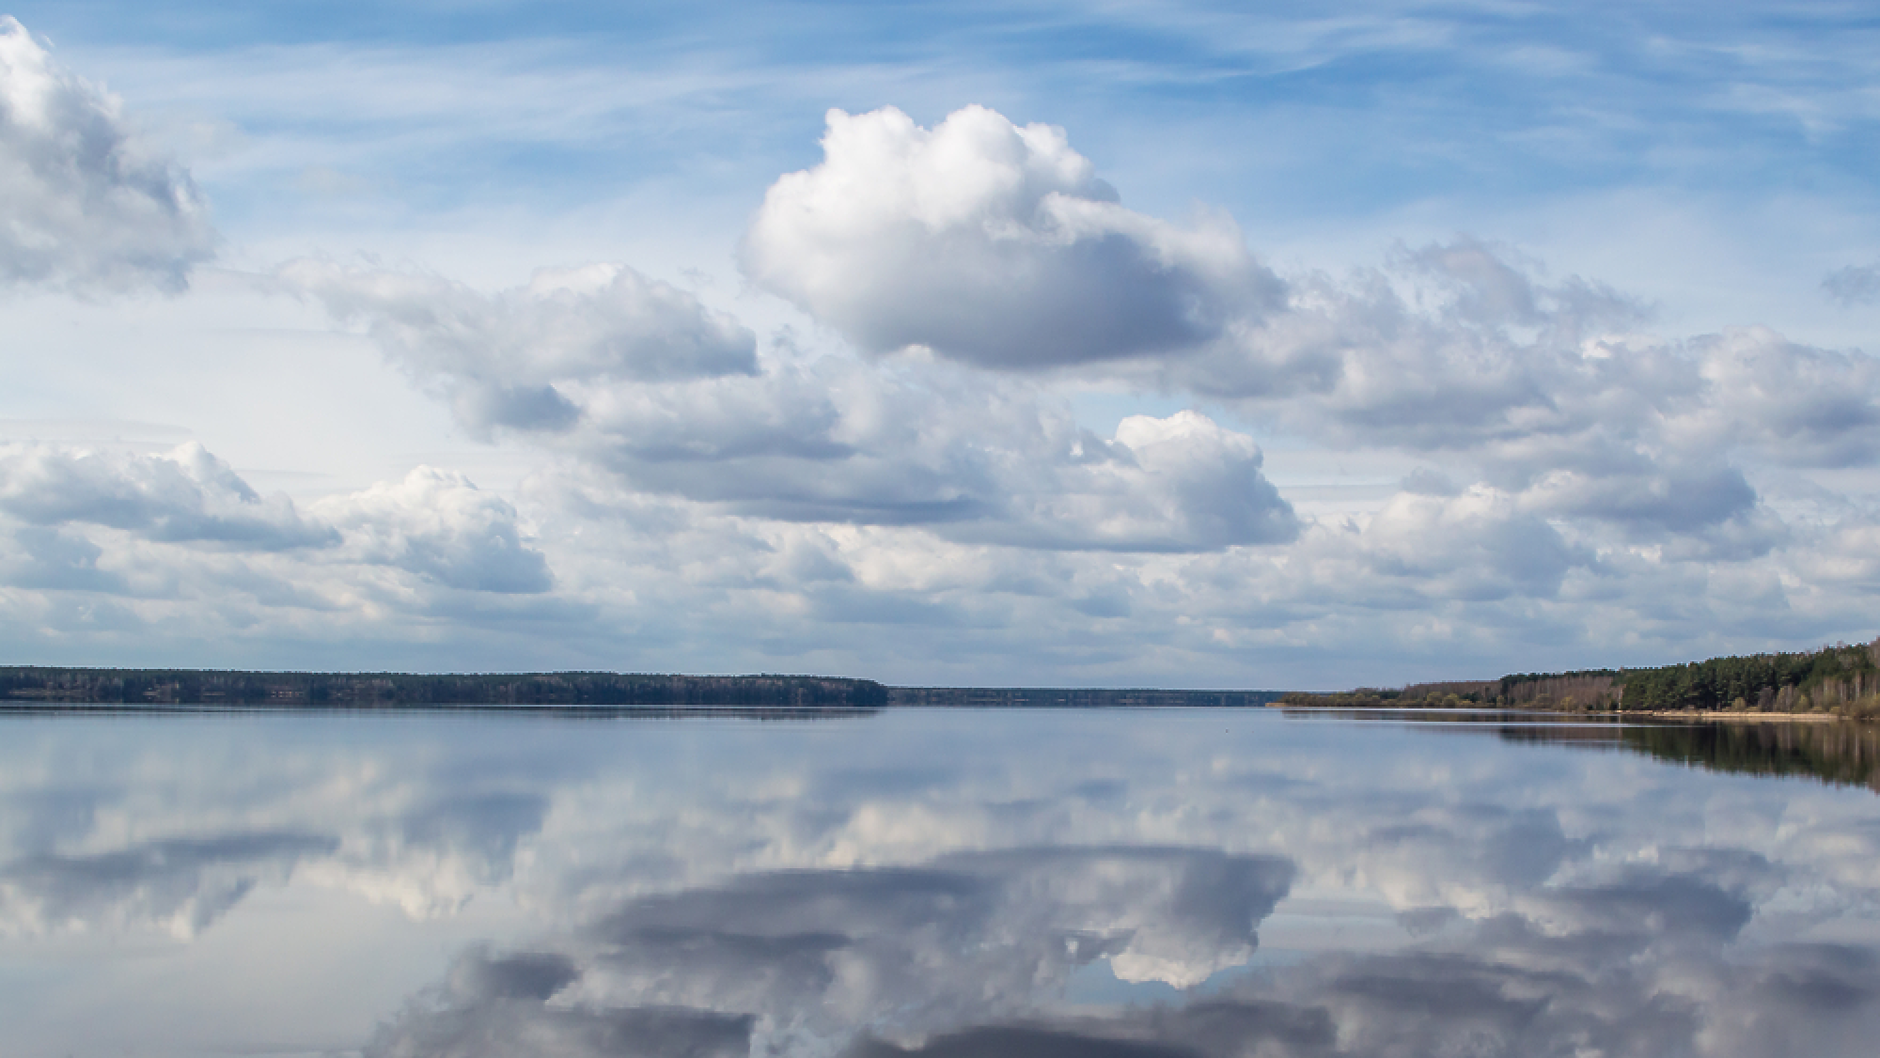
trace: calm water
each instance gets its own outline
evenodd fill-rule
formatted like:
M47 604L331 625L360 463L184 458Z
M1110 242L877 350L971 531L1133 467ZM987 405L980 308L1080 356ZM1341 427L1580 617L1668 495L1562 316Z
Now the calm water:
M1880 815L1873 732L1847 728L1666 729L1464 718L1293 716L1276 711L905 711L824 720L527 718L488 716L0 716L0 1055L405 1055L894 1056L1612 1056L1873 1054L1880 1035Z

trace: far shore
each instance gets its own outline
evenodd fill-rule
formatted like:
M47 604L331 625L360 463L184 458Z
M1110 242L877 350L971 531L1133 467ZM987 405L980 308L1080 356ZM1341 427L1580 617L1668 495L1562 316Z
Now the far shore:
M1832 722L1853 719L1828 713L1762 712L1718 710L1712 711L1686 710L1677 711L1661 710L1633 715L1646 715L1657 718L1717 720L1739 722Z
M1807 723L1860 722L1859 718L1816 712L1767 712L1720 710L1584 710L1538 707L1531 705L1481 705L1471 704L1459 707L1424 704L1420 702L1399 703L1388 701L1372 704L1315 704L1275 701L1267 704L1269 708L1347 712L1371 710L1428 713L1438 713L1456 711L1533 713L1571 717L1639 718L1759 723L1764 722L1798 722Z

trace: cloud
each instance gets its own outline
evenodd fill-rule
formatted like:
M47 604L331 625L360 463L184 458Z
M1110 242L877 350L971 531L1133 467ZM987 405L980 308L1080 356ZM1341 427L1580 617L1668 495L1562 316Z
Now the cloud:
M1222 427L1191 409L1162 419L1140 414L1122 419L1111 442L1088 436L1072 443L1068 463L1057 471L1057 481L1022 482L1012 493L1011 506L1025 511L1017 527L985 531L984 538L1046 547L1130 550L1211 550L1243 544L1286 542L1296 536L1299 526L1290 507L1260 472L1263 456L1250 437Z
M0 444L0 511L34 526L54 526L79 523L129 530L154 541L211 543L246 550L276 550L329 547L340 542L335 530L304 518L287 498L258 496L230 467L193 441L160 455L127 454L39 444Z
M1880 265L1848 266L1829 274L1822 282L1822 288L1832 299L1845 306L1880 302Z
M616 394L591 414L598 431L589 457L641 489L717 504L742 514L792 521L918 526L953 540L1043 549L1137 551L1185 551L1288 541L1298 532L1292 509L1260 472L1263 456L1251 439L1190 410L1165 418L1130 416L1110 440L1078 427L1065 412L940 371L908 380L882 377L856 365L829 362L764 380L701 384L668 394L640 389Z
M1501 887L1492 903L1436 917L1435 928L1372 951L1322 940L1256 972L1215 977L1206 992L1164 993L1157 1003L1064 1003L1059 990L1082 969L1105 961L1118 979L1192 986L1251 957L1251 930L1288 890L1294 869L1287 861L1164 848L1028 849L949 855L920 868L742 874L724 884L632 899L575 931L500 954L479 946L458 957L446 981L381 1029L371 1054L448 1054L478 1038L468 1025L506 1041L592 1032L637 1016L730 1030L753 1050L876 1058L999 1054L1315 1058L1337 1055L1654 1053L1759 1054L1816 1039L1836 1054L1874 1027L1880 1006L1872 952L1852 945L1744 942L1755 908L1785 888L1787 871L1751 853L1652 846L1651 858L1612 863L1609 848L1565 840L1553 811L1504 814L1480 806L1444 810L1419 800L1401 824L1373 818L1365 835L1341 839L1334 874L1363 890L1408 871L1428 893L1449 886L1450 855L1464 853L1464 872ZM1132 975L1129 954L1154 946L1185 952L1171 975ZM647 1053L689 1054L697 1037L685 1032ZM1344 796L1332 814L1377 812ZM1475 850L1476 833L1513 840ZM1323 816L1294 837L1326 829Z
M1515 595L1542 596L1554 594L1570 568L1588 563L1592 557L1571 544L1547 521L1521 509L1513 497L1479 486L1453 498L1401 493L1393 496L1367 524L1357 543L1373 575L1422 583L1426 592L1439 597L1478 601Z
M1233 222L1214 214L1185 229L1125 209L1058 128L1040 124L1017 126L992 110L974 105L955 112L929 131L892 106L857 116L830 110L822 164L781 178L769 189L740 250L743 268L750 281L791 301L868 351L885 353L913 345L988 367L1025 369L1193 350L1217 339L1232 318L1256 312L1278 294L1278 281L1251 259Z
M525 543L515 508L501 498L481 491L463 475L419 466L398 483L382 483L357 493L324 499L309 510L345 534L347 551L362 562L397 567L453 589L500 593L539 593L549 590L553 582L545 557Z
M1760 466L1845 466L1865 461L1880 443L1880 370L1870 356L1806 348L1759 329L1671 342L1646 333L1650 309L1611 288L1575 277L1554 281L1512 251L1467 237L1395 252L1385 266L1338 279L1314 272L1263 283L1236 235L1223 229L1213 258L1164 252L1161 267L1194 279L1190 300L1211 323L1184 338L1132 344L1129 328L1102 322L1112 346L1055 323L1048 299L1028 299L1025 276L1077 288L1084 303L1164 319L1105 289L1102 268L1086 273L1069 250L1085 233L1053 212L1074 199L1116 222L1102 236L1175 230L1125 211L1056 128L1016 127L992 111L969 107L927 131L893 109L855 116L832 112L821 165L779 179L745 236L745 272L872 353L913 346L996 371L1077 362L1079 374L1221 401L1245 418L1330 447L1397 449L1437 456L1526 515L1535 539L1669 546L1691 560L1750 560L1792 540L1789 528L1761 499L1747 470ZM1150 534L1126 531L1132 512L1155 509L1152 490L1134 488L1131 504L1102 505L1104 469L1007 486L1008 508L1036 511L1044 523L1097 527L1070 534L1028 529L1043 546L1101 547L1106 526L1135 542L1158 536L1166 547L1199 550L1294 538L1292 530L1246 531L1260 516L1216 521L1242 530L1207 532L1194 520ZM1531 583L1558 585L1566 543L1540 550ZM961 527L984 518L967 493L932 512ZM947 528L955 539L1015 543L1025 532L1009 527L1002 532ZM1088 454L1132 448L1121 436L1073 448ZM881 448L847 437L843 457L868 458Z
M147 286L174 291L184 288L191 267L211 257L215 240L204 205L187 173L143 144L123 116L118 98L58 67L46 50L13 17L0 17L0 283L43 284L83 291L115 291Z
M446 1008L425 1021L407 1021L396 1035L383 1034L362 1051L369 1058L423 1058L446 1055L456 1058L502 1058L520 1053L549 1054L571 1058L606 1058L625 1054L685 1058L746 1058L750 1052L751 1018L685 1010L635 1010L596 1012L575 1009L547 1010L527 999L502 999L451 992L446 1001L483 1000L468 1005Z
M0 553L0 583L22 588L63 591L125 592L129 587L122 577L97 567L103 552L99 546L83 536L41 527L24 527L11 534Z
M486 295L454 281L428 275L342 268L328 262L303 259L283 265L278 275L292 287L316 296L338 320L363 322L384 355L422 383L441 387L460 421L473 429L559 430L569 427L580 412L568 391L588 384L614 382L652 383L756 373L755 340L751 332L727 316L707 309L689 294L617 264L539 270L528 285Z
M316 294L339 318L367 318L369 334L390 359L439 386L459 420L478 433L506 425L648 493L674 495L751 516L789 521L924 526L956 538L1037 548L1178 551L1290 540L1298 528L1292 510L1260 473L1262 454L1249 438L1190 411L1166 419L1132 416L1111 440L1079 428L1064 409L1042 404L1034 391L947 363L909 364L894 372L839 356L754 355L749 332L682 295L611 265L543 272L529 289L486 296L446 281L395 274L355 272L303 260L281 270L288 284ZM642 311L650 297L661 311Z
M326 497L301 509L283 495L261 497L234 470L194 441L166 453L150 454L41 443L0 445L0 590L24 592L15 603L37 598L50 604L64 593L106 594L132 602L122 611L85 602L75 614L94 634L195 628L197 636L225 621L250 633L285 622L303 636L317 623L398 613L476 622L481 611L508 605L474 598L540 595L554 587L546 556L535 548L516 508L457 474L420 466L401 481Z
M903 1058L910 1055L938 1058L1085 1058L1199 1058L1199 1052L1155 1042L1108 1038L1060 1029L1003 1026L978 1028L942 1035L909 1049L876 1039L863 1039L842 1052L843 1058Z
M1797 344L1766 328L1749 326L1692 342L1706 386L1706 401L1684 421L1673 421L1671 429L1693 433L1693 441L1741 451L1787 466L1842 467L1870 464L1880 453L1880 360L1863 352L1824 350Z
M699 1039L776 1045L769 1053L837 1054L847 1045L957 1053L964 1042L1061 1044L1085 1039L1231 1056L1251 1041L1272 1055L1571 1054L1577 1045L1618 1053L1750 1055L1787 1052L1780 1040L1824 1043L1808 1053L1852 1053L1877 1014L1872 944L1804 943L1861 923L1876 887L1869 793L1797 783L1741 784L1613 753L1570 754L1506 742L1507 724L1483 723L1391 734L1392 723L1329 725L1270 717L1122 718L1098 726L1013 714L1030 739L940 712L822 723L806 756L737 737L699 741L684 732L465 726L449 739L309 742L291 730L59 731L10 749L3 771L23 824L0 834L0 871L60 894L90 893L94 876L158 879L113 887L64 920L108 937L146 904L136 894L181 891L161 870L201 879L204 907L234 878L297 903L327 888L386 902L428 891L407 913L450 915L470 891L494 905L436 929L471 938L504 932L500 948L472 947L403 1010L388 996L379 1053L420 1054L615 1046L643 1026L651 1053L681 1053ZM1587 726L1526 724L1529 736L1587 740ZM288 865L293 836L314 840ZM1405 911L1424 928L1397 929Z
M150 922L183 939L197 935L238 902L263 878L280 882L300 861L333 853L339 841L325 835L281 832L162 839L91 854L36 853L0 866L0 922L11 932L37 933L68 928L95 930Z
M1582 395L1644 388L1646 398L1695 387L1695 379L1653 346L1612 348L1635 334L1645 315L1639 306L1611 290L1579 280L1543 283L1506 251L1463 236L1447 243L1397 251L1382 269L1359 270L1343 280L1312 273L1290 278L1287 304L1200 358L1165 369L1167 381L1212 397L1271 407L1286 424L1311 435L1428 450L1463 448L1512 438L1584 428Z
M475 948L461 956L446 986L386 1025L369 1053L432 1054L430 1040L461 1038L461 1026L493 1024L498 1010L509 1025L504 1038L553 1038L633 1015L672 1018L694 1028L741 1026L753 1048L823 1050L867 1026L915 1036L1002 1011L1017 1014L1060 987L1077 968L1104 959L1125 979L1191 985L1253 956L1257 927L1289 889L1295 869L1281 857L1227 855L1206 849L1121 847L1030 849L954 854L920 867L849 871L805 870L738 876L722 886L632 898L565 937L505 956Z

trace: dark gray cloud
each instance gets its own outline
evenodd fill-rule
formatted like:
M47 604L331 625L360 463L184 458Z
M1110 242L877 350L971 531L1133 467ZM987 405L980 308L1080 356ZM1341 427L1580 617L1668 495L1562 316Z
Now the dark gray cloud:
M60 68L45 49L12 16L0 17L0 282L46 284L88 291L149 287L181 290L192 267L211 256L215 240L205 207L187 173L149 148L128 125L114 96Z

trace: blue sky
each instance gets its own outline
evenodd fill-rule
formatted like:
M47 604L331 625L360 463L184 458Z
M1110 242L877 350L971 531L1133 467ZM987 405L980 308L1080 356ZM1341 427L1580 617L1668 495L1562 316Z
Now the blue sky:
M1686 658L1868 637L1880 568L1880 369L1869 354L1880 319L1879 18L1854 4L1048 5L136 5L15 5L0 143L17 240L2 247L7 382L0 398L0 620L13 662L444 669L543 668L845 672L903 682L1324 686ZM31 85L57 84L64 109L34 124Z

